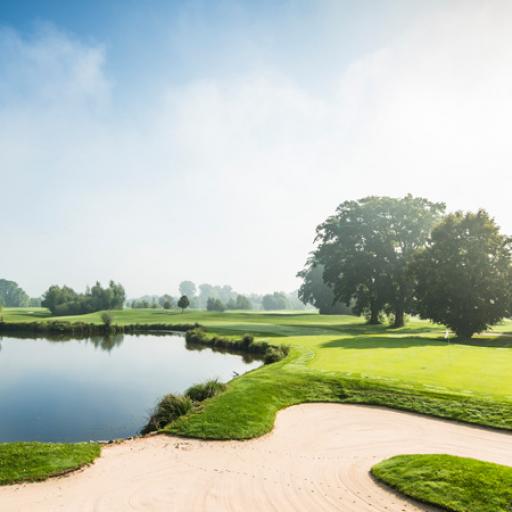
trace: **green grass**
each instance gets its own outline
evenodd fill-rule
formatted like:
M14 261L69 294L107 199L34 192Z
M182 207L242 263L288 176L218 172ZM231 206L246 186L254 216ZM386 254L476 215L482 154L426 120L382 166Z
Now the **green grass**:
M465 343L446 343L443 328L424 321L413 320L405 328L393 330L385 326L367 326L362 319L350 316L337 316L297 313L230 312L212 313L201 311L184 312L145 309L112 311L114 324L152 323L189 324L199 322L209 333L236 338L246 333L254 334L259 342L265 339L292 346L291 354L281 362L261 368L233 380L224 393L205 402L199 410L176 421L167 430L180 435L210 438L247 438L261 435L271 429L277 410L296 403L322 401L376 404L501 428L512 429L512 328L512 321L505 322L494 330ZM4 320L16 322L50 318L44 309L5 309ZM77 317L62 317L58 320L101 323L101 312Z
M379 480L408 496L428 504L435 505L452 512L510 512L512 508L512 468L477 460L446 455L401 455L381 462L372 468L372 474Z
M101 454L99 445L91 443L67 444L56 444L31 442L29 443L0 443L0 485L4 485L27 481L34 481L43 480L51 476L55 476L91 463Z

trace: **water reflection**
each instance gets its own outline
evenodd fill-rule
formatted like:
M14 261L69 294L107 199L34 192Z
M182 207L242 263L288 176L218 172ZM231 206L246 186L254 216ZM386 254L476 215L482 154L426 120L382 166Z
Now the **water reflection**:
M228 381L235 373L243 373L262 364L251 355L227 353L207 347L187 344L183 336L169 333L132 335L128 334L76 338L65 335L39 336L18 334L0 337L0 441L32 440L49 441L70 441L109 439L134 435L144 425L152 408L161 396L169 392L180 393L192 384L212 378Z

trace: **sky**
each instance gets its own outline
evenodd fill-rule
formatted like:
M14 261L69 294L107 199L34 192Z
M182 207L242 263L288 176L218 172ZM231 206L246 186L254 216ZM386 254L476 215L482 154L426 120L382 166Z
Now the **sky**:
M80 290L97 281L120 281L130 295L177 293L180 280L230 285L242 293L295 290L300 284L296 276L312 250L315 229L342 201L373 195L403 196L408 193L446 202L450 210L487 208L507 234L512 234L511 192L512 182L512 3L507 0L309 0L235 1L91 0L87 2L2 0L0 14L0 277L17 281L31 296L39 296L52 284L66 284Z

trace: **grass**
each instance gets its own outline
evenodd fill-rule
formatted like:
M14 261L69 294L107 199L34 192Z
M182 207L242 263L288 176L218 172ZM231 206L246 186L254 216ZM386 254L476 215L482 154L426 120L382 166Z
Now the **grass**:
M424 321L413 320L405 328L394 329L384 326L367 326L362 319L350 316L332 316L298 313L229 312L221 313L198 311L181 312L148 309L111 311L113 323L123 325L138 323L200 324L205 327L207 334L239 339L245 333L255 335L257 343L266 340L276 345L288 345L292 348L285 359L250 372L231 381L226 391L210 399L166 427L165 431L185 436L216 439L246 439L264 434L272 428L276 413L283 407L305 402L363 403L380 405L479 424L512 430L512 321L507 321L492 331L465 343L444 341L444 328ZM51 318L44 309L4 309L4 321L22 322ZM101 312L77 317L63 317L58 320L101 323Z
M57 444L30 442L21 443L0 443L0 485L4 485L27 481L38 481L74 470L91 463L101 454L99 445L91 443L67 444Z
M510 512L512 508L512 468L487 462L447 455L401 455L381 462L372 468L372 473L375 477L403 494L428 504L435 505L452 512Z

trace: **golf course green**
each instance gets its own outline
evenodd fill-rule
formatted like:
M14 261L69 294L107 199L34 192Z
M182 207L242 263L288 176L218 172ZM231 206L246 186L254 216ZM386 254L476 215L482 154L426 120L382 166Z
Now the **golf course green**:
M362 317L321 315L315 313L209 312L199 311L181 312L156 309L133 310L111 311L113 325L148 324L201 324L209 335L238 339L246 333L254 335L257 341L265 340L274 345L284 344L291 347L289 355L279 362L263 366L231 381L226 391L204 402L191 413L166 426L164 431L183 436L211 439L246 439L259 436L271 430L277 412L284 407L305 402L329 402L375 404L504 429L512 429L512 321L505 321L494 330L480 335L467 342L445 339L445 328L412 318L404 328L392 329L386 325L368 326ZM29 322L52 320L101 324L101 313L72 317L52 318L45 309L7 308L3 310L3 322ZM10 448L7 444L0 447L0 454ZM83 462L89 462L89 452Z

